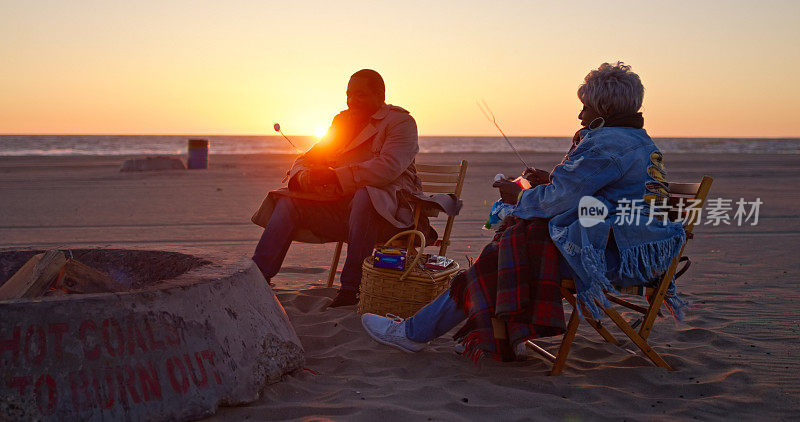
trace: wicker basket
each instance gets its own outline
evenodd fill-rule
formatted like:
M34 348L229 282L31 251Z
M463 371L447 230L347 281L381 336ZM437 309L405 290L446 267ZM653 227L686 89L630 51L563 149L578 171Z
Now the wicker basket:
M450 280L460 268L455 261L443 270L434 270L424 269L417 265L421 258L427 256L422 253L426 245L424 236L421 232L414 230L409 230L397 234L390 239L387 244L405 235L415 235L421 239L420 253L415 255L411 263L403 270L379 268L374 267L372 257L368 257L362 264L362 275L358 313L372 313L382 315L389 313L405 318L411 316L449 288Z

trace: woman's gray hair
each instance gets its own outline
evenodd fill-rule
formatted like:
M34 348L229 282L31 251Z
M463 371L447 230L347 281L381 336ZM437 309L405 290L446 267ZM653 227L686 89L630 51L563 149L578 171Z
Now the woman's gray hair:
M602 115L607 116L614 114L624 114L635 113L641 108L644 92L644 88L638 75L631 71L631 66L626 65L621 61L614 64L604 63L600 65L598 69L590 71L585 78L584 83L578 88L577 95L583 104L594 109Z

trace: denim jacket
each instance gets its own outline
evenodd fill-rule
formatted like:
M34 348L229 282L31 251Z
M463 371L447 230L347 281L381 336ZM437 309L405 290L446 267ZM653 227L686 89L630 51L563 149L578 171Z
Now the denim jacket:
M658 205L667 197L666 176L661 153L645 130L626 127L602 127L597 129L581 131L581 142L575 145L550 175L551 183L523 191L512 215L525 219L537 217L550 218L549 227L550 235L571 270L576 282L577 295L597 318L600 312L594 303L595 299L607 305L603 290L615 291L613 285L647 284L666 270L672 260L680 251L685 235L682 224L649 217L651 213L649 202L654 199ZM608 211L605 219L597 219L590 224L578 215L582 209L586 214L586 207L578 207L587 201L585 195L597 199L588 201L605 205Z

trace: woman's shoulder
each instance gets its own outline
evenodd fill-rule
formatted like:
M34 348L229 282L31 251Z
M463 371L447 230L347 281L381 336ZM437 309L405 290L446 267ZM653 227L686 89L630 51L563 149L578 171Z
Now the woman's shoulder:
M655 144L644 129L640 129L627 127L603 127L597 129L585 131L578 150L591 151L597 154L605 155L620 156L640 148L655 147Z

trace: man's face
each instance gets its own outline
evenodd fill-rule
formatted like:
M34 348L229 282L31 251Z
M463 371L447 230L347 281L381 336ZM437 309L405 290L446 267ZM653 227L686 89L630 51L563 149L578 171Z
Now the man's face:
M346 93L348 109L357 114L368 116L374 114L380 108L384 101L383 94L374 90L366 78L358 77L354 77L349 80Z

